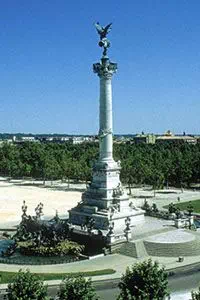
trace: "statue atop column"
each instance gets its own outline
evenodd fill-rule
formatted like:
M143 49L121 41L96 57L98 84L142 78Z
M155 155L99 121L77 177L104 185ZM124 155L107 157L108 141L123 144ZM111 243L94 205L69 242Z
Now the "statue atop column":
M106 37L108 33L109 33L111 29L112 23L111 23L104 27L99 24L99 22L98 22L94 24L96 25L95 26L97 31L100 36L99 46L104 48L103 53L103 57L106 57L107 55L107 50L110 46L110 41L106 38L108 37Z
M94 73L97 73L100 77L104 77L110 79L111 79L112 75L116 72L117 68L117 64L115 63L110 62L109 58L107 56L107 50L110 46L110 42L107 38L107 34L109 33L111 29L112 23L111 23L104 27L99 24L99 22L98 21L95 25L97 31L100 37L100 40L98 44L101 47L103 47L103 55L101 59L101 63L97 63L93 64L93 69ZM105 133L105 135L109 132L107 131L101 131L100 134L100 136L104 136ZM109 127L109 131L111 130Z

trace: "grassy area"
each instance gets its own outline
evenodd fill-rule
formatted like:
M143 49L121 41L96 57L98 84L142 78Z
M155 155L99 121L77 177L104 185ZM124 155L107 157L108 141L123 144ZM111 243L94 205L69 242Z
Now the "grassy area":
M72 276L76 276L81 274L82 276L89 277L95 276L102 275L114 274L116 271L112 269L101 269L103 270L90 271L86 272L68 273L34 273L39 276L41 280L62 280L65 276L69 275ZM18 272L6 272L0 271L0 274L1 278L0 283L8 283L12 282L13 278L17 273Z
M193 206L194 210L194 212L199 213L200 213L200 199L192 201L191 201L180 203L182 202L176 203L174 203L176 207L179 207L181 211L187 210L188 205L191 204ZM163 207L167 209L168 209L168 205L167 205L165 206Z

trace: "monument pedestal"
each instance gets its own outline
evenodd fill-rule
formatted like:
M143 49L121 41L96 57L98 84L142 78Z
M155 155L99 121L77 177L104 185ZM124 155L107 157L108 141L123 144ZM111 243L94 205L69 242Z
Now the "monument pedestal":
M93 169L93 178L91 183L87 189L82 195L82 200L76 207L72 208L69 212L69 217L70 223L77 225L84 226L88 226L91 219L93 220L93 228L101 230L108 230L110 221L114 222L114 227L116 232L124 231L125 227L125 219L130 218L131 226L135 225L140 222L144 221L144 211L138 208L132 207L130 204L129 198L126 192L123 188L119 178L120 172L120 162L117 163L113 161L111 163L107 162L106 163L100 162L96 163Z

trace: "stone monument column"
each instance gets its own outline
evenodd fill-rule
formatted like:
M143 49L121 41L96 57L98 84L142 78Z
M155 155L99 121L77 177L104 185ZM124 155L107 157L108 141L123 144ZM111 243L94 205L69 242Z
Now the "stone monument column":
M103 27L97 22L95 26L100 37L99 46L103 48L103 54L100 60L100 62L93 64L93 71L99 76L100 82L99 116L99 160L93 165L92 174L92 179L86 190L82 195L82 201L75 207L69 211L69 222L76 225L83 226L90 226L91 222L93 225L93 229L96 229L108 231L108 242L112 244L115 242L116 237L113 231L113 228L122 232L122 239L128 240L131 234L130 225L144 220L144 212L131 206L130 207L129 198L125 190L122 186L120 179L120 170L121 168L120 161L115 162L113 158L113 133L112 110L112 76L117 70L117 64L111 62L107 55L107 51L110 46L110 42L106 37L111 28L111 23L104 27ZM125 225L126 227L124 232Z
M115 73L117 69L117 64L111 63L107 57L102 57L101 62L93 65L93 69L95 73L97 73L100 79L100 96L99 103L100 107L99 112L99 150L100 148L99 155L99 162L106 162L113 161L113 135L112 112L112 81L111 83L113 73Z

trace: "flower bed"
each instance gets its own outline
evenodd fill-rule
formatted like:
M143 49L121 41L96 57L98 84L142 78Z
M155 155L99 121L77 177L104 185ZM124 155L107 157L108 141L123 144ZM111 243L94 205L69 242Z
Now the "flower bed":
M78 258L79 254L84 250L84 246L78 244L78 243L66 240L66 241L59 242L59 243L54 246L44 245L37 246L31 241L18 242L18 245L20 253L27 256L43 256L47 257L56 256L64 256L69 255L74 256Z

